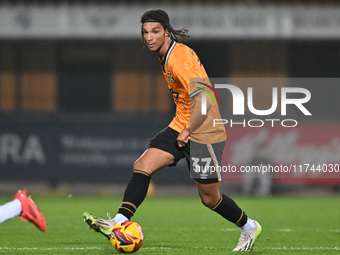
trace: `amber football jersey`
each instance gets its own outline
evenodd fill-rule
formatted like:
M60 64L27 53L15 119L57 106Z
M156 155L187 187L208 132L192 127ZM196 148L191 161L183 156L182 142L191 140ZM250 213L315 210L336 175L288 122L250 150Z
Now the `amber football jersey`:
M176 114L169 126L171 128L180 133L185 127L190 128L190 95L195 96L200 96L201 93L206 93L202 87L208 88L194 81L198 78L209 84L209 80L207 74L203 66L195 52L187 46L181 43L173 41L161 62L163 70L163 74L168 84L169 89L173 95L174 101L176 105ZM194 130L190 130L190 137L191 140L199 143L208 144L221 142L226 140L226 133L224 125L213 126L213 119L221 119L219 109L217 104L213 104L207 113L207 117L201 126L200 126ZM209 94L213 95L213 91Z

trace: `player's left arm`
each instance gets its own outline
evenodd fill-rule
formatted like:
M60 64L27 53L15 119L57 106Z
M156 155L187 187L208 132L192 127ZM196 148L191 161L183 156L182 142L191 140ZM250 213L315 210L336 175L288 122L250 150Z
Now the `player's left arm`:
M201 91L197 90L196 93L191 95L190 102L190 118L184 129L182 131L177 138L177 141L179 145L179 147L182 147L186 145L189 139L188 138L190 134L203 124L207 117L207 115L203 115L201 112L202 97L202 93L206 93L205 91ZM210 96L206 96L207 101L206 105L207 109L207 113L211 107L213 103L211 98Z
M177 139L179 146L182 147L188 142L190 133L197 129L206 119L206 115L202 115L200 111L201 107L201 93L207 93L199 87L204 86L199 83L199 81L206 82L207 79L205 71L196 55L194 55L186 58L175 66L174 73L176 77L181 83L190 97L190 118L187 123L185 127L179 135ZM212 102L211 98L207 95L207 112L210 108L212 106Z

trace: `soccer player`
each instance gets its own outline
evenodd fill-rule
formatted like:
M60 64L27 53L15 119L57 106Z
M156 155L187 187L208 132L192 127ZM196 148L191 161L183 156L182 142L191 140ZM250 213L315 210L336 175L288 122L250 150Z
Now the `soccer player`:
M19 190L16 194L12 201L0 206L0 223L8 220L18 216L24 221L28 221L32 223L40 230L44 232L47 228L47 224L43 215L39 210L31 198L27 195L25 191Z
M116 215L112 220L108 213L109 220L100 219L86 212L84 214L84 220L90 228L108 237L112 229L117 223L130 220L146 196L152 174L165 166L175 166L180 159L186 158L190 172L196 182L199 194L203 204L237 226L241 228L241 237L234 251L245 251L252 250L256 238L260 235L261 227L256 221L250 219L237 205L232 199L220 193L221 176L218 171L211 173L201 168L207 166L216 168L221 164L223 151L226 138L226 131L222 124L212 130L212 120L221 118L217 104L213 103L212 92L208 77L202 64L194 51L185 45L179 42L179 38L185 39L189 38L187 29L175 30L171 25L167 13L162 10L152 10L143 14L141 18L142 28L141 27L142 42L150 51L158 53L163 73L176 105L176 114L168 127L158 133L150 142L148 148L135 163L132 178L127 186L120 206ZM201 114L202 94L208 94L204 103L207 112L206 116Z

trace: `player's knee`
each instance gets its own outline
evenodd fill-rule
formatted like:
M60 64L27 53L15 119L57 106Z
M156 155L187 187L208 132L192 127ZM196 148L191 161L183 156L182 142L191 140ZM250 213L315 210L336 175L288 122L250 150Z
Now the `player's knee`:
M209 208L213 208L218 202L218 199L216 202L216 200L213 196L207 195L201 195L201 200L204 205Z
M143 161L143 160L140 159L138 160L134 163L133 169L144 171L145 167L145 165Z
M152 175L155 171L155 170L152 166L152 164L146 162L146 160L142 159L138 159L134 164L133 168L134 170L138 170L148 173L150 175Z

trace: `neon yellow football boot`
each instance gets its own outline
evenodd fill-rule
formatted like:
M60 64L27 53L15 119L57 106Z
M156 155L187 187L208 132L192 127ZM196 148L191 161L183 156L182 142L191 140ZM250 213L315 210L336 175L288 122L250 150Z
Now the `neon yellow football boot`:
M99 218L96 217L90 214L91 213L84 212L83 217L84 217L84 221L88 224L89 228L95 230L95 232L98 232L102 234L109 239L110 239L110 235L112 231L113 227L118 223L116 221L112 220L109 213L107 214L109 219L107 220Z

